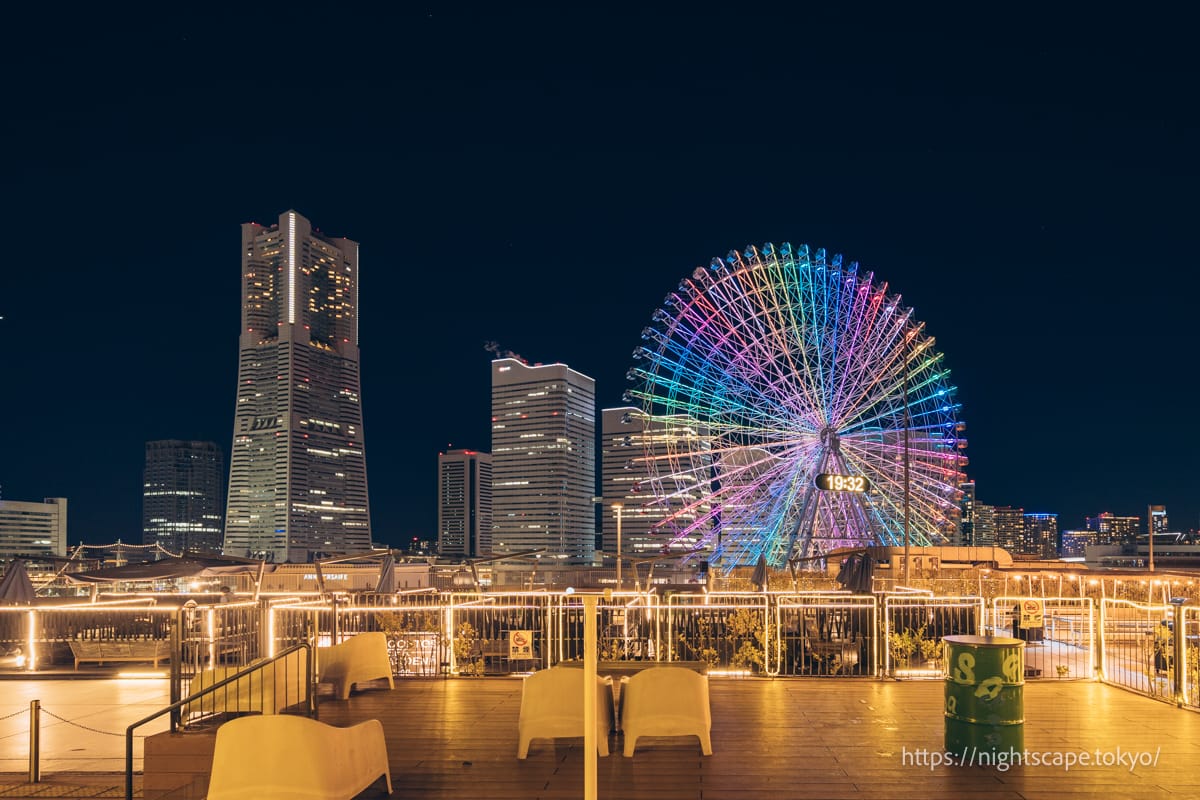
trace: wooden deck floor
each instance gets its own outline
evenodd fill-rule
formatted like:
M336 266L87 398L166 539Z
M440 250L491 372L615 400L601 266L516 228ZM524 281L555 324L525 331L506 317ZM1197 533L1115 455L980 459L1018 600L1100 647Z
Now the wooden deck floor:
M1093 796L1112 798L1200 797L1200 715L1097 683L1082 681L1037 681L1025 685L1025 747L1029 752L1126 754L1122 766L1014 766L1005 771L992 767L927 766L913 763L915 751L943 751L943 687L941 683L797 679L757 680L711 679L713 756L702 757L695 739L642 739L634 758L622 758L619 735L611 740L613 755L599 760L599 797L623 800L753 800L757 798L915 798L935 800L969 797L984 800L1044 800ZM582 739L535 740L526 761L516 759L520 679L486 678L397 682L396 688L356 692L349 701L322 700L319 718L336 725L377 717L384 724L396 796L402 798L503 798L573 800L582 796ZM1156 764L1130 769L1128 758L1132 752L1149 752ZM361 797L384 797L383 790L374 788Z

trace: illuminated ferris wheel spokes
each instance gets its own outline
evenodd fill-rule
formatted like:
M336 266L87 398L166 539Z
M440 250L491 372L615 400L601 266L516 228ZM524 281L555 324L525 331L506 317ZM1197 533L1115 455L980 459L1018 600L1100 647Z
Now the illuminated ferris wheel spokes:
M824 251L769 245L714 261L711 270L698 269L668 296L644 332L629 377L634 384L627 399L640 401L645 415L667 430L687 430L689 435L669 436L666 449L646 453L643 462L652 504L668 510L656 528L664 537L705 543L729 564L754 563L761 554L774 564L843 546L898 542L903 525L903 463L908 459L910 528L918 545L938 539L947 526L963 476L953 391L932 339L871 272L859 274L856 263L844 268L838 255L827 262ZM873 487L871 493L841 493L815 488L814 477L823 472L862 476ZM908 425L907 449L901 432Z

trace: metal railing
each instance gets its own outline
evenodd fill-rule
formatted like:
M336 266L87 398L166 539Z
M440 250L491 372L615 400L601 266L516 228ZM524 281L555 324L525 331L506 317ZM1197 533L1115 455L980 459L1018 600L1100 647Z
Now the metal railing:
M769 611L770 595L763 593L712 593L705 595L675 595L668 598L666 624L665 661L698 661L707 664L710 673L769 674L768 664L772 661L772 642L776 640Z
M599 601L596 643L601 661L700 661L715 674L830 677L938 677L941 637L954 634L1014 635L1026 641L1026 678L1096 678L1150 696L1200 709L1200 607L1139 603L1124 599L1015 593L990 597L986 609L981 596L939 597L924 589L855 596L843 591L660 593L614 592ZM110 603L0 608L0 669L30 671L71 664L74 643L130 645L131 659L153 641L170 651L173 702L192 692L196 676L235 670L298 645L327 646L362 632L384 631L395 678L516 674L583 659L585 626L580 596L569 592L451 593L424 590L386 595L276 597L269 600L167 606L164 598L133 597ZM1038 602L1044 613L1040 629L1014 627L1013 609L1026 599Z
M1180 672L1180 698L1185 706L1194 709L1200 708L1200 607L1181 607L1176 612L1182 620L1182 657L1179 661L1183 668Z
M1154 698L1174 700L1177 693L1174 650L1175 606L1138 603L1126 600L1103 599L1100 606L1100 626L1101 676L1104 681Z
M658 596L651 593L629 592L614 592L597 604L597 637L598 659L609 662L652 660L663 660L669 658L662 647L662 625L663 613ZM585 619L582 601L578 596L565 595L562 602L553 604L549 618L553 644L551 648L554 664L566 661L580 661L584 658Z
M1117 599L1103 599L1100 604L1099 642L1100 676L1103 681L1150 697L1191 709L1200 709L1200 608L1175 601L1165 604L1141 603Z
M263 617L259 602L245 601L201 606L188 602L179 610L178 616L181 644L180 670L185 676L220 666L239 666L251 663L262 656L262 638L261 621Z
M878 599L874 596L857 596L842 592L815 592L797 595L779 597L775 604L774 639L778 644L774 651L774 664L768 671L775 675L829 677L876 676L879 667L878 626Z
M0 669L32 671L50 666L72 664L79 656L88 661L101 661L100 650L94 650L96 643L108 645L110 652L119 657L106 660L119 662L131 660L129 652L121 653L120 648L144 647L150 643L166 643L178 608L157 605L152 598L131 598L120 602L75 604L43 607L0 607Z
M301 644L289 648L273 657L239 670L219 673L211 684L126 727L125 784L125 800L133 800L134 730L167 714L171 717L171 732L176 732L186 716L195 715L210 719L255 712L274 713L300 713L313 718L317 716L314 688L314 662L309 644Z
M884 655L883 674L889 677L919 677L940 678L942 674L942 638L951 635L977 635L982 628L983 598L975 596L953 597L932 597L905 593L884 595L879 646Z
M1003 596L993 598L984 628L985 632L995 635L1008 636L1025 641L1024 658L1026 678L1092 678L1098 669L1096 638L1096 603L1091 597L1061 597ZM1042 614L1041 624L1030 628L1021 628L1021 606L1031 601Z
M474 676L528 672L550 666L564 659L574 630L567 621L555 617L551 610L557 606L561 614L568 615L572 594L528 593L451 594L445 612L444 636L447 672Z

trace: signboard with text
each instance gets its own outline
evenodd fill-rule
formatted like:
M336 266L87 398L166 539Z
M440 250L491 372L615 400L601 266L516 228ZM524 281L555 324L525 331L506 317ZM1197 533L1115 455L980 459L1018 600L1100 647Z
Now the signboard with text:
M440 651L440 635L436 632L388 632L387 637L388 654L392 667L393 675L429 677L438 675L439 666L442 659Z
M532 631L526 630L512 630L508 632L509 638L509 659L533 659L533 638Z
M1044 627L1044 602L1039 599L1025 599L1021 601L1020 625L1021 629L1040 628Z

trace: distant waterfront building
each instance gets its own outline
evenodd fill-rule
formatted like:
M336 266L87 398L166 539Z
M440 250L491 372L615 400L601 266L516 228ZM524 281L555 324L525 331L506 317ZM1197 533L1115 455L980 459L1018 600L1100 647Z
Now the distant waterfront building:
M672 453L692 453L697 448L708 448L708 443L699 435L695 422L684 417L650 420L640 408L619 407L601 410L601 470L603 509L601 526L603 549L611 554L617 551L616 506L621 505L621 554L632 556L661 553L665 548L669 551L689 551L696 548L709 524L704 521L711 508L698 504L709 492L709 487L696 482L694 473L686 471L671 482L670 499L663 503L658 502L652 482L664 480ZM702 526L675 542L674 532L693 525L698 518ZM659 470L651 469L651 460L660 460ZM660 523L669 517L673 520L668 527Z
M455 449L438 455L438 553L443 556L472 558L490 554L492 531L492 462L490 454L464 449Z
M976 485L974 481L969 481L959 485L962 495L959 505L961 518L957 541L951 541L955 545L972 546L976 544L975 537L975 521Z
M299 563L323 556L370 551L371 537L361 400L358 325L359 287L358 243L344 238L329 238L313 230L308 220L290 210L269 227L250 222L242 226L242 302L239 369L224 546L225 554Z
M1098 534L1095 530L1089 529L1085 530L1066 530L1061 532L1061 558L1082 558L1086 556L1087 547L1096 546Z
M995 538L995 545L1013 554L1027 554L1025 538L1024 509L1005 506L994 506L993 511Z
M1141 529L1141 521L1140 517L1117 516L1109 512L1103 512L1095 516L1086 518L1085 528L1096 533L1095 540L1090 544L1097 545L1132 545Z
M512 357L492 361L493 552L497 554L544 548L543 558L557 558L566 563L591 564L594 552L595 516L595 381L563 364L529 365Z
M0 559L15 556L54 556L65 557L67 553L67 498L46 498L42 503L5 500L0 500Z
M1059 543L1057 519L1057 514L1049 513L1027 513L1023 515L1024 521L1024 550L1018 551L1027 554L1036 555L1041 558L1051 560L1059 558Z
M142 518L143 544L157 544L169 552L176 554L186 552L220 553L223 545L225 476L223 454L215 442L160 440L146 443L143 477L143 511Z
M992 546L997 544L996 537L996 527L995 510L993 506L976 501L974 505L973 534L973 546Z

